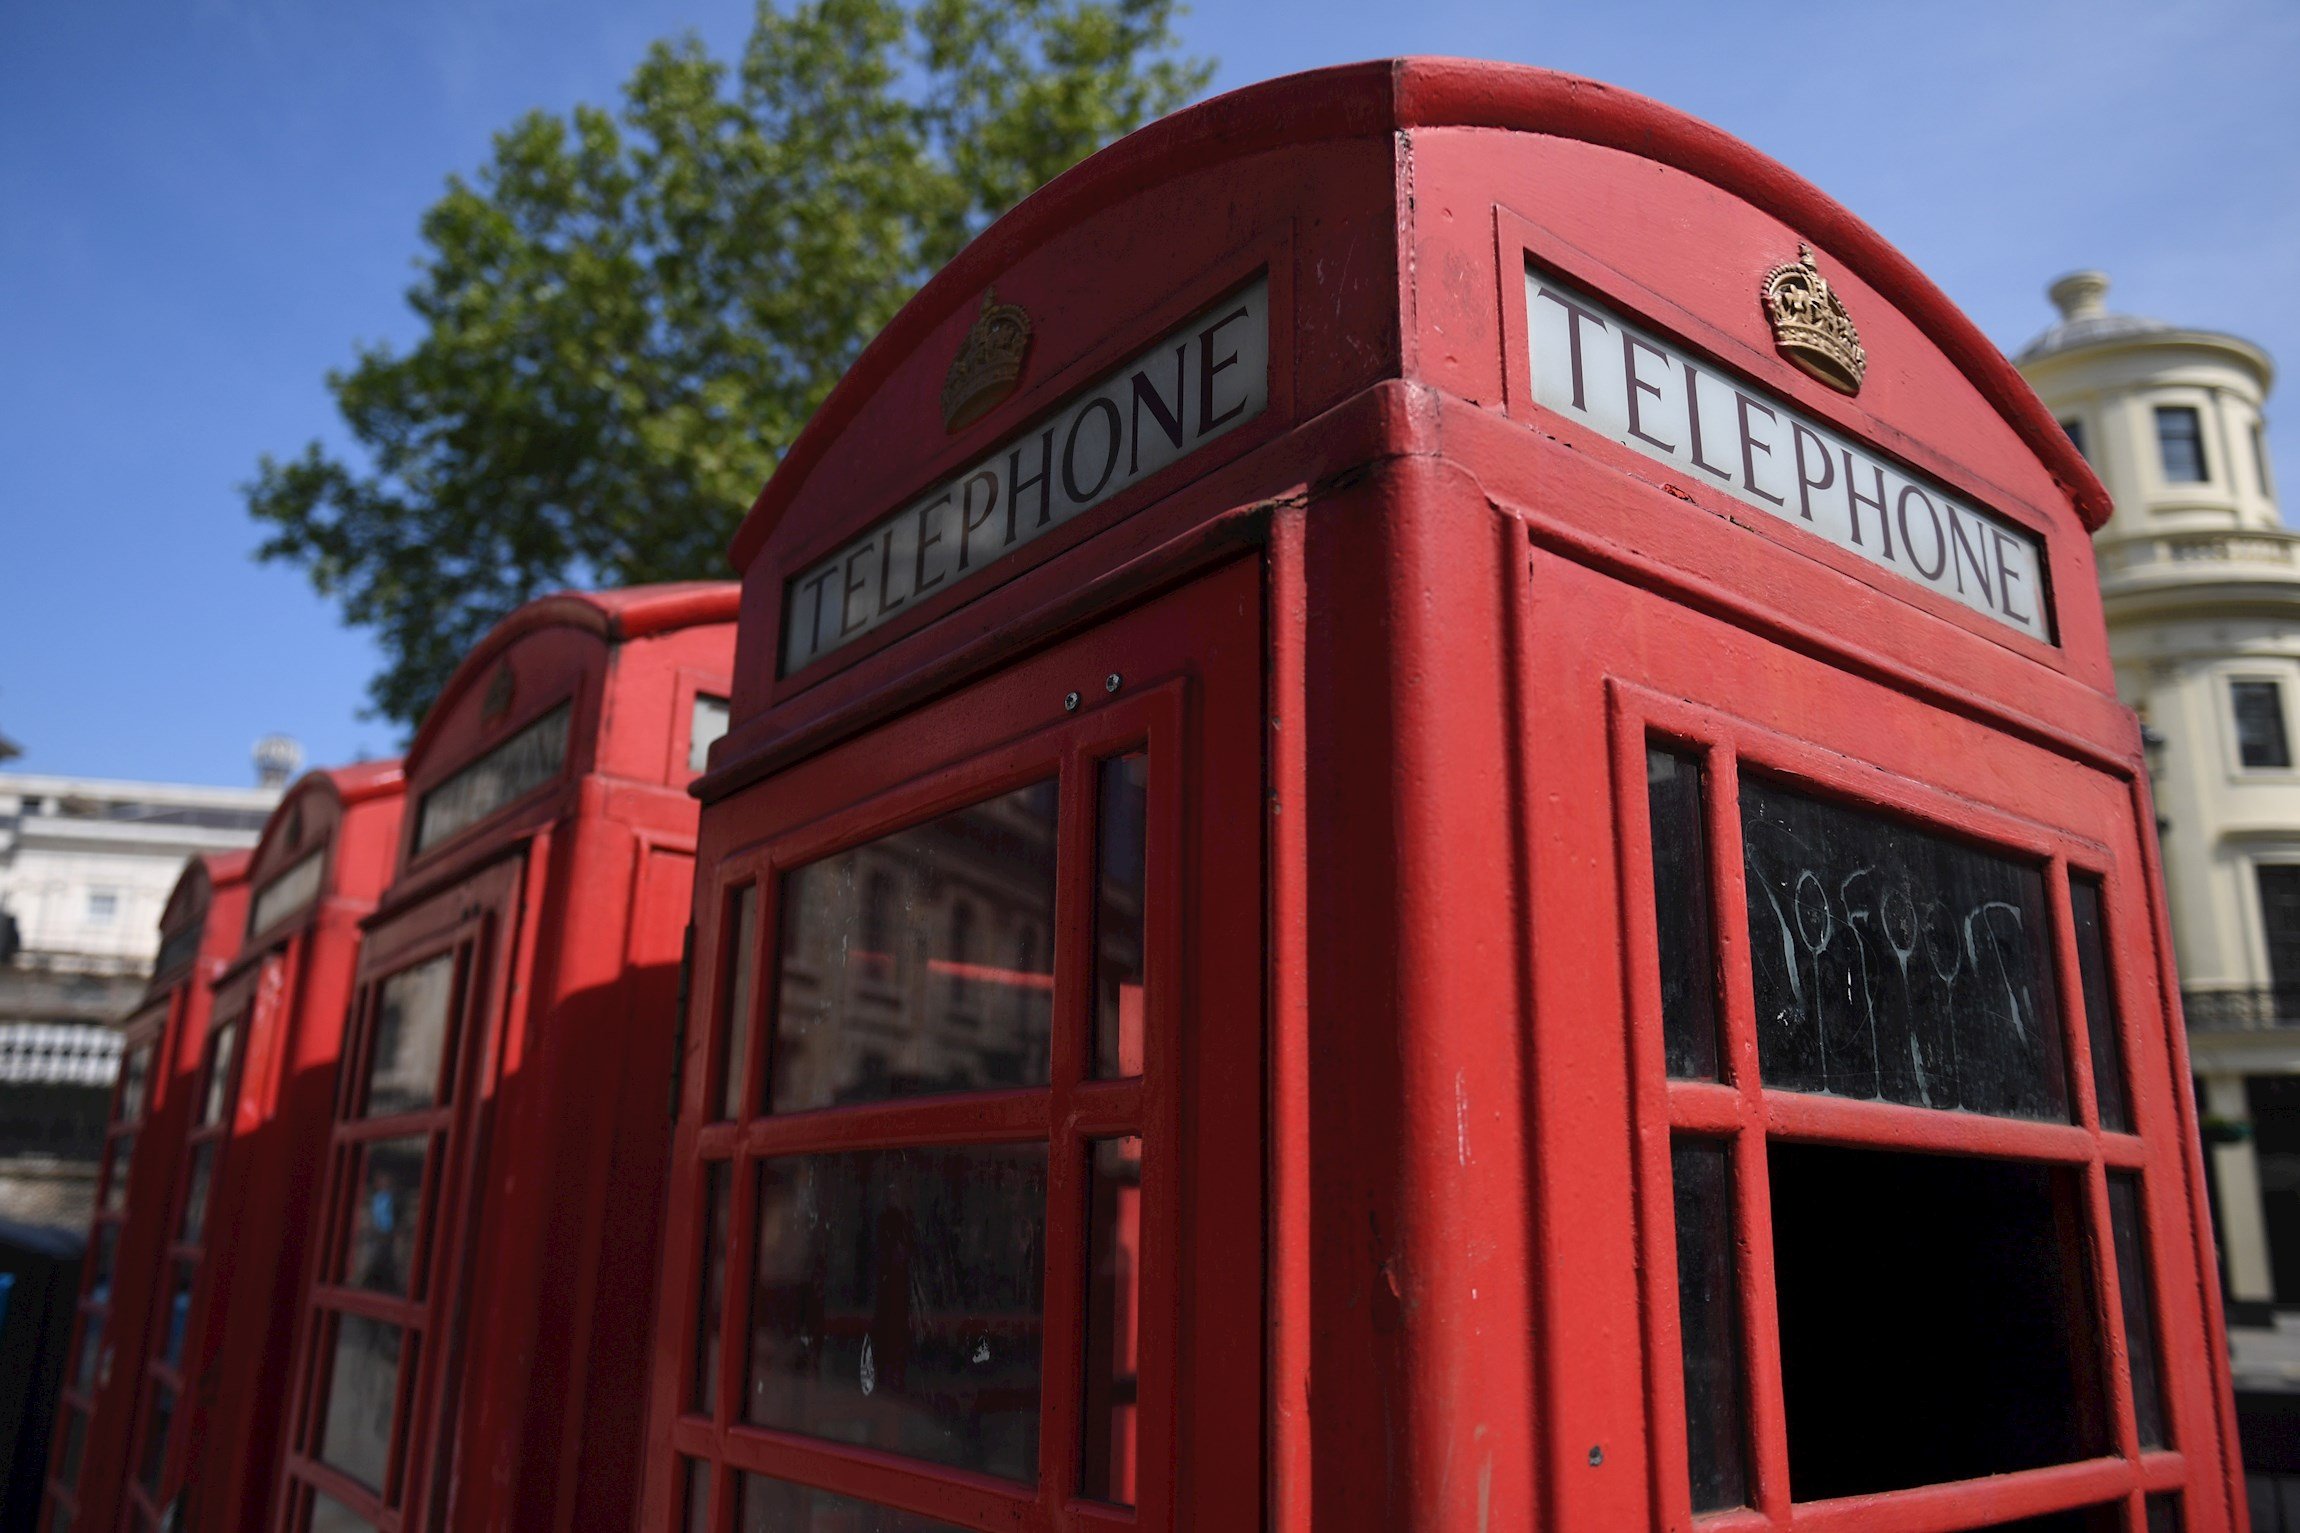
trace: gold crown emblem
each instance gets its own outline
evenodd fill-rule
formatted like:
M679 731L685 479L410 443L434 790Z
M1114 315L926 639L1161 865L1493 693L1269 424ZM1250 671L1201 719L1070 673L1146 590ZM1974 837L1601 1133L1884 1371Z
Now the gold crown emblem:
M1866 357L1855 326L1841 299L1819 272L1811 248L1800 241L1798 260L1774 267L1763 279L1761 295L1779 350L1798 368L1843 393L1857 394L1865 372Z
M946 429L954 431L981 417L1018 386L1031 337L1030 319L1020 306L997 303L993 290L986 290L981 308L950 367L940 398Z

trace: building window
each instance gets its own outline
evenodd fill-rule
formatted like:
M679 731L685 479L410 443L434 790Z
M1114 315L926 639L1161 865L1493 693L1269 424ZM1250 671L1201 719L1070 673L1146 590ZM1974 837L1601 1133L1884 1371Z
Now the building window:
M2263 423L2256 419L2251 423L2250 434L2258 492L2264 498L2273 498L2273 489Z
M87 897L87 919L94 924L110 924L116 919L118 912L118 896L116 892L108 889L90 890Z
M2281 996L2300 996L2300 864L2274 863L2257 865L2255 874L2261 912L2262 928L2271 986Z
M2059 421L2060 426L2079 454L2089 458L2082 421L2076 418L2067 418Z
M2162 468L2165 479L2170 482L2202 483L2209 479L2198 409L2188 406L2157 406L2154 412Z
M2241 765L2247 769L2288 769L2292 764L2279 683L2262 680L2233 680L2230 689Z

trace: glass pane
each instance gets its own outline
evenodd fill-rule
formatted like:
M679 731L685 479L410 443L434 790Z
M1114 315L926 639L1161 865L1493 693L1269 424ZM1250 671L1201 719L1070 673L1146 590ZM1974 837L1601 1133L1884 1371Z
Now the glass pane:
M163 1322L164 1326L160 1360L171 1369L181 1368L184 1342L188 1328L197 1270L195 1263L179 1259L174 1265L174 1278Z
M2127 1172L2111 1172L2107 1180L2112 1237L2115 1249L2138 1439L2143 1449L2168 1446L2164 1417L2148 1268L2144 1255L2144 1235L2137 1175Z
M360 1153L359 1185L352 1210L343 1281L352 1286L399 1295L409 1295L428 1136L417 1135L369 1142Z
M423 853L559 775L564 766L571 722L570 705L561 704L422 796L417 812L416 852Z
M122 1063L120 1089L116 1103L115 1120L130 1123L140 1120L143 1114L147 1097L153 1045L148 1043L127 1051Z
M757 885L746 885L732 897L727 911L721 973L725 976L717 1025L724 1042L718 1117L729 1120L739 1116L749 1067L747 1061L755 998L757 939L756 927Z
M101 1206L104 1211L117 1213L125 1208L131 1172L136 1135L131 1132L114 1135L110 1142L105 1187Z
M957 1527L904 1511L868 1503L750 1473L742 1473L737 1482L737 1533L965 1533Z
M438 1100L442 1057L447 1038L453 985L453 954L443 954L389 977L381 988L368 1071L364 1113L369 1117L426 1109Z
M1775 1142L1768 1146L1780 1352L1793 1497L1797 1501L1900 1489L2068 1462L2111 1452L2080 1171L2037 1164Z
M206 1216L211 1187L212 1169L217 1146L212 1140L193 1149L178 1239L183 1244L199 1244L204 1237Z
M2284 769L2292 765L2279 684L2272 681L2233 681L2230 689L2241 765L2249 769Z
M59 1461L59 1477L68 1487L76 1483L84 1454L87 1419L86 1414L68 1407L65 1411L65 1431L63 1448Z
M2132 1127L2125 1090L2118 1019L2108 965L2101 882L2090 877L2072 876L2070 887L2073 921L2099 1119L2102 1128L2123 1133Z
M1710 896L1702 768L1698 756L1650 746L1647 752L1649 813L1666 1066L1669 1076L1715 1080L1719 1074L1713 923Z
M1142 1140L1137 1136L1094 1141L1088 1155L1089 1205L1085 1367L1080 1494L1125 1506L1136 1501L1142 1212Z
M710 1505L711 1465L705 1461L684 1457L680 1460L682 1467L682 1533L710 1533Z
M73 1376L73 1389L82 1394L91 1393L97 1381L105 1318L102 1314L92 1314L83 1319Z
M384 1489L394 1416L402 1331L398 1326L356 1315L343 1314L336 1317L336 1333L322 1427L320 1459L379 1493Z
M1144 945L1148 756L1137 754L1100 763L1098 838L1096 1001L1093 1074L1104 1078L1137 1076L1143 1072L1145 969Z
M339 1501L315 1489L311 1494L311 1504L306 1533L364 1533L372 1526L366 1520Z
M1053 987L1052 947L1057 791L1051 779L949 814L791 872L783 879L780 989L771 1068L771 1109L783 1112L942 1091L1037 1085L1047 1082Z
M1747 1497L1746 1433L1729 1145L1717 1139L1678 1138L1671 1146L1679 1313L1687 1429L1689 1490L1695 1512L1744 1505Z
M99 1305L108 1304L114 1278L121 1227L117 1223L105 1222L94 1226L94 1249L88 1295L91 1301Z
M2204 482L2208 479L2199 414L2195 408L2184 406L2158 406L2154 411L2160 450L2160 458L2165 480L2173 482Z
M720 1364L731 1202L731 1165L720 1161L705 1168L705 1242L700 1300L698 1304L691 1409L715 1416L719 1390Z
M2167 1492L2149 1496L2146 1501L2146 1521L2147 1533L2183 1533L2184 1523L2179 1494ZM2255 1522L2255 1533L2268 1533Z
M165 1386L156 1384L152 1387L137 1476L138 1482L148 1494L157 1495L165 1461L175 1402L174 1393Z
M2070 1107L2042 870L1892 821L1791 792L1751 776L1741 786L1748 920L1761 1073L1767 1086L2035 1119L2067 1121Z
M231 1099L239 1029L235 1023L216 1032L209 1044L209 1059L199 1120L201 1127L220 1122Z
M50 1533L70 1533L72 1526L72 1518L69 1510L62 1502L52 1502L47 1525Z
M688 766L689 772L700 773L707 767L710 748L727 733L729 723L729 700L697 693L691 709Z
M793 1430L1027 1481L1037 1474L1047 1149L1043 1144L880 1150L779 1158L760 1165L746 1419L753 1424Z

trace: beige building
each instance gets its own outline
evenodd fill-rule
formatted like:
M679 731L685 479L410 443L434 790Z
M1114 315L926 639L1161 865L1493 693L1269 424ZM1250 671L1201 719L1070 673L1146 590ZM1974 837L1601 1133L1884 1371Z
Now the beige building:
M2108 311L2104 275L2081 271L2051 285L2061 317L2015 360L2107 484L2117 509L2095 538L2117 688L2147 726L2174 940L2205 1129L2231 1319L2265 1322L2272 1305L2300 1311L2300 729L2300 539L2278 512L2262 417L2274 370L2262 349L2238 337Z

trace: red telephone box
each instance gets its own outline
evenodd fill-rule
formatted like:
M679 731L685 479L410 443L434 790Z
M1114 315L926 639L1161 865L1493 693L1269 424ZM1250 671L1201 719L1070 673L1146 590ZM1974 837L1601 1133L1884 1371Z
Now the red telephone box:
M247 917L236 958L214 982L211 1020L184 1129L181 1182L158 1263L165 1300L145 1354L124 1526L133 1533L181 1528L261 1529L276 1475L298 1294L315 1212L360 925L390 877L397 849L402 780L397 760L309 773L281 799L251 857Z
M129 1473L129 1434L138 1404L139 1365L152 1329L168 1323L162 1308L160 1257L183 1163L184 1132L208 1031L212 982L238 945L247 896L248 853L234 852L193 858L172 891L160 921L161 942L143 1004L123 1027L123 1052L103 1157L74 1340L61 1402L43 1524L46 1533L114 1526Z
M733 546L745 582L731 730L704 781L696 950L647 1448L644 1526L704 1530L1275 1529L2154 1530L2240 1527L2228 1381L2137 726L2114 698L2087 532L2108 510L2100 485L1998 352L1900 253L1809 185L1711 128L1607 86L1514 67L1411 60L1324 71L1224 96L1130 136L1030 198L939 273L864 354L785 457Z
M684 791L725 720L737 590L729 584L696 584L547 596L505 618L456 670L409 749L397 874L366 924L324 1148L324 1200L305 1285L276 1518L281 1529L627 1528L632 1509L678 1009L676 979L693 878L695 804Z

